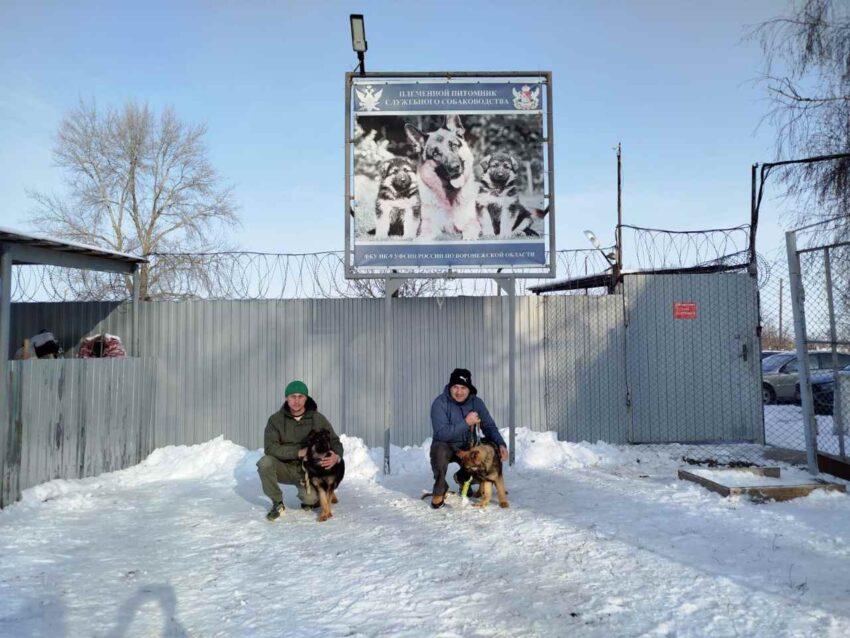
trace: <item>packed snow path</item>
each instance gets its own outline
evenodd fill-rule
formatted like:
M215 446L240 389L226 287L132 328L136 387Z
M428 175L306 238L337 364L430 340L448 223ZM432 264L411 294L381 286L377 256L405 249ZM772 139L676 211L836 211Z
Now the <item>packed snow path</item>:
M25 492L23 502L0 512L0 636L594 636L850 636L850 498L844 495L816 495L786 503L761 504L725 499L676 478L677 446L635 447L559 443L552 435L518 431L517 465L505 471L511 508L474 509L455 496L436 512L418 497L430 484L426 446L394 451L393 476L378 475L381 450L367 450L358 439L345 438L347 471L331 521L318 525L315 514L299 511L293 488L285 488L287 514L273 525L263 519L269 502L262 496L254 465L260 454L219 439L199 446L163 448L134 468L82 481L54 481Z

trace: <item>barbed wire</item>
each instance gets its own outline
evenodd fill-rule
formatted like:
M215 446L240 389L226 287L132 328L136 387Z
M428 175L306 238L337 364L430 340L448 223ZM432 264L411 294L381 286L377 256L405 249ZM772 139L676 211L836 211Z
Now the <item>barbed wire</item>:
M151 281L152 298L164 300L211 299L222 300L384 297L384 279L346 280L343 251L300 254L289 254L246 252L229 252L206 254L156 254L148 256L150 273L156 273L156 282ZM13 267L12 300L18 302L88 300L121 300L131 296L132 282L128 276L35 265ZM495 280L483 277L472 279L413 279L406 282L400 291L400 296L472 296L499 295ZM556 252L557 276L569 278L602 272L609 267L603 253L610 252L609 248L565 250ZM527 294L527 287L552 280L546 278L527 278L518 283L518 294Z
M343 251L298 254L244 252L152 254L142 274L148 299L167 300L209 299L226 300L384 297L384 279L346 279ZM748 264L749 226L697 231L674 231L623 225L623 252L626 256L624 268L645 272L717 267L725 269L744 269ZM44 266L16 266L13 270L12 301L122 300L131 297L132 281L129 276ZM498 285L491 276L471 279L444 278L434 279L407 279L399 292L399 296L482 296L499 294ZM613 253L613 246L591 249L559 250L556 254L557 279L570 279L608 272L611 267L606 254ZM551 282L550 278L532 277L518 281L518 294L530 294L527 288ZM759 257L760 283L770 278L771 264ZM562 294L581 294L585 291L570 291ZM593 291L602 294L605 289Z
M630 257L624 266L646 272L715 266L746 267L748 263L748 252L750 233L750 226L746 225L730 228L687 231L676 231L623 225L623 252Z

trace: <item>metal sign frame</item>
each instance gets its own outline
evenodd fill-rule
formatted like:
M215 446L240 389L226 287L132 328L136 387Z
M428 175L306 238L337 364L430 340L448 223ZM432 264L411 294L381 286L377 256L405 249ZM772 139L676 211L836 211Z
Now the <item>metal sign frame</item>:
M380 279L390 277L394 279L433 279L490 278L494 279L551 278L556 276L555 196L554 177L554 150L552 76L551 71L501 72L380 72L363 74L351 72L345 74L345 192L344 207L345 229L344 265L346 279ZM353 140L352 93L355 84L361 84L371 79L390 83L394 81L443 79L448 81L462 79L466 81L488 79L503 80L514 83L521 80L536 81L545 85L545 126L542 143L546 145L546 165L543 198L548 203L547 226L548 236L547 257L545 263L539 266L520 265L512 266L473 266L467 267L429 266L427 270L416 267L395 268L391 266L356 267L353 263L353 230L352 217L354 197L352 190L354 144Z

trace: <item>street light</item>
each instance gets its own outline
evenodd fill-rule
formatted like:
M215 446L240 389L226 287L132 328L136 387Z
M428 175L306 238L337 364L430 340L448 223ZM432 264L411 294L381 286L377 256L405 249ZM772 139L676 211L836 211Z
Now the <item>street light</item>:
M589 230L583 230L584 234L595 249L602 253L608 263L613 267L616 263L616 253L613 252L609 253L604 252L598 239L593 231Z
M364 16L361 14L350 14L351 34L353 51L357 52L359 62L360 74L361 76L365 75L365 53L368 47L365 34L365 29Z

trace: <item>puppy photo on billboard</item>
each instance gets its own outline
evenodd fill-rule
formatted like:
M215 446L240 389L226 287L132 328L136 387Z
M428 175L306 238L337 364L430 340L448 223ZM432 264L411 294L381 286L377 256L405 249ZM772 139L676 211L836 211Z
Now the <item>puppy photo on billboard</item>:
M386 239L390 237L400 237L404 239L413 239L418 235L421 222L419 188L416 165L409 159L402 157L394 157L381 163L379 174L380 184L375 203L375 213L376 223L374 235L376 239Z
M527 236L540 237L532 227L533 219L543 219L549 209L526 208L520 200L516 185L519 163L512 154L501 152L496 152L485 157L480 164L482 172L479 191L476 202L477 212L483 236L494 236L504 239Z

